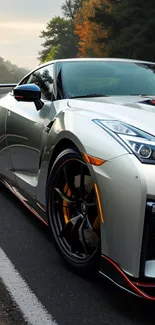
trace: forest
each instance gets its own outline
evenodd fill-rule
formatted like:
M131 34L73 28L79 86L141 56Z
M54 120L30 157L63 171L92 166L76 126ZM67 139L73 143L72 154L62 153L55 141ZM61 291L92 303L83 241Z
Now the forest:
M62 6L62 16L53 18L48 22L45 30L41 31L40 37L41 37L43 41L41 50L39 53L39 59L40 63L55 59L77 57L81 58L86 57L113 57L137 59L153 61L155 60L155 13L154 0L74 0L66 0Z
M0 56L0 83L14 83L19 82L22 78L28 71L26 69L20 68L15 65L11 64L11 62L10 61L6 61L2 58Z

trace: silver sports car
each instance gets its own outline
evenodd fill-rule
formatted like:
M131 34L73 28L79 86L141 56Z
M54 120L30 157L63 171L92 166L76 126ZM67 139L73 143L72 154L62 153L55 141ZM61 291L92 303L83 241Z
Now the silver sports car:
M18 84L0 85L1 88L12 87L12 91L2 96L0 100L0 172L1 182L11 190L22 202L29 209L51 229L57 248L67 263L76 271L87 274L98 272L122 288L134 294L150 300L155 300L155 63L120 59L73 59L52 61L38 67L23 78Z

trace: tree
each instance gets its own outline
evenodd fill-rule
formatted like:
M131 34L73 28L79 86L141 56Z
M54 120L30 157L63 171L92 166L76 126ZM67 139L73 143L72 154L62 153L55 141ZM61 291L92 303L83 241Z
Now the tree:
M77 38L74 33L74 26L71 20L68 20L64 18L58 17L54 17L47 25L46 30L41 32L41 36L40 37L45 39L45 42L41 45L43 46L43 50L39 52L40 56L39 58L41 62L49 61L47 60L52 59L68 58L75 57L77 53Z
M61 45L59 44L57 45L52 47L49 51L46 57L45 61L48 61L46 62L54 60L55 58L57 59L61 59Z
M107 52L109 56L114 57L121 57L138 59L149 60L154 60L155 58L155 11L154 0L123 0L119 1L109 0L111 3L111 11L106 11L103 5L95 7L95 12L94 16L91 20L103 28L109 31L108 38L104 38L100 37L97 41L100 43L107 45Z
M79 38L78 48L79 50L79 56L82 57L101 57L106 56L106 48L103 42L98 42L99 39L103 39L107 37L108 33L107 31L99 21L99 23L94 19L95 13L95 7L100 8L102 3L107 6L108 4L108 0L84 0L81 8L78 12L75 19L75 33ZM107 10L110 8L106 6Z
M21 69L19 68L15 65L11 64L11 62L7 61L0 57L0 83L15 83L20 81L28 72L26 69Z
M63 4L61 8L62 8L62 10L64 17L68 18L72 20L74 20L76 16L77 12L78 12L82 5L82 1L84 0L66 0L64 4Z

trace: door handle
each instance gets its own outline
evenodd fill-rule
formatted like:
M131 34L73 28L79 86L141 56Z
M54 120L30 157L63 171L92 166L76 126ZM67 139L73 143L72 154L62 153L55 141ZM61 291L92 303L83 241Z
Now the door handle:
M11 111L8 110L8 116L12 115L11 114Z

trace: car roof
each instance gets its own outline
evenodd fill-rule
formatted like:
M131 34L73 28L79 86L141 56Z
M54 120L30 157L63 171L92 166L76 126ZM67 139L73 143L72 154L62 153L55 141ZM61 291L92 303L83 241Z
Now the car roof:
M62 59L49 61L45 63L41 64L37 66L33 69L30 70L23 78L20 82L23 80L32 73L39 69L47 66L51 64L59 63L72 62L78 62L99 61L104 62L102 61L113 62L126 62L131 63L131 62L135 63L150 64L155 64L155 62L147 61L138 60L121 58L72 58L68 59Z
M62 59L49 61L43 64L39 65L38 66L36 69L39 68L44 67L50 64L57 63L74 62L81 62L86 61L84 62L91 61L103 61L120 62L125 62L142 63L151 64L155 64L155 62L150 61L136 60L132 59L118 58L72 58L70 59Z

